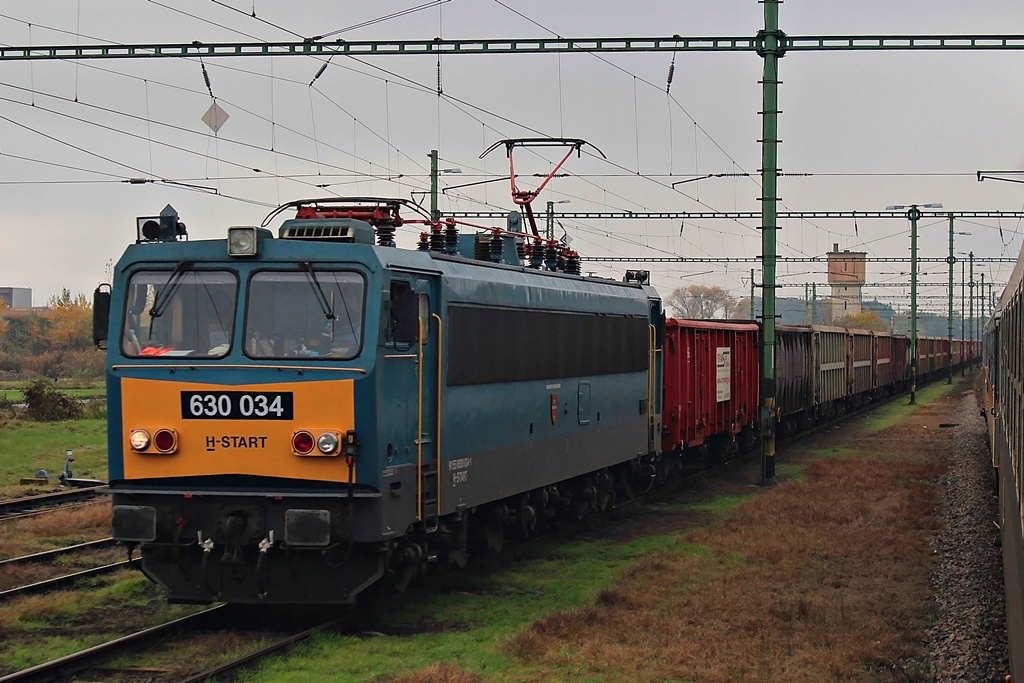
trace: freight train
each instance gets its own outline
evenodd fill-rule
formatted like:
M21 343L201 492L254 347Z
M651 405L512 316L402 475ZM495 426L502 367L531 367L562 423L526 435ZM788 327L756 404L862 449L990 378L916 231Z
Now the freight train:
M1003 558L1007 632L1011 675L1016 678L1024 676L1024 507L1024 473L1021 468L1024 455L1024 250L1022 250L1014 270L992 316L985 326L982 351L985 382L983 415L986 415L995 487L998 497L1000 538Z
M229 226L225 239L190 241L173 208L138 222L138 237L115 266L112 285L95 293L94 337L107 348L109 469L114 539L141 550L141 568L174 602L352 603L368 588L384 581L398 587L440 566L463 566L471 554L499 552L507 538L528 536L566 519L609 508L701 457L719 457L757 439L763 427L791 432L907 387L910 341L900 335L818 326L779 326L777 352L778 413L772 426L758 425L760 326L753 322L669 320L644 271L629 271L622 281L580 276L578 254L517 227L465 232L400 199L352 198L292 202L276 235L263 227ZM942 373L971 355L968 346L925 337L919 345L920 379ZM395 247L395 231L406 224L424 227L416 250Z

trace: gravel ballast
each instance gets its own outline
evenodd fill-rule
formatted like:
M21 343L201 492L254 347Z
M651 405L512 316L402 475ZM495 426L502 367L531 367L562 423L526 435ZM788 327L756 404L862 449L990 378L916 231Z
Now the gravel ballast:
M938 618L928 633L932 680L939 682L956 681L1005 681L1009 670L1007 655L1001 548L997 545L997 499L993 491L991 462L985 442L986 425L975 392L966 392L950 417L951 426L943 430L950 438L950 448L936 449L947 459L948 472L942 483L944 491L937 513L943 525L931 544L936 557L931 579L935 594Z

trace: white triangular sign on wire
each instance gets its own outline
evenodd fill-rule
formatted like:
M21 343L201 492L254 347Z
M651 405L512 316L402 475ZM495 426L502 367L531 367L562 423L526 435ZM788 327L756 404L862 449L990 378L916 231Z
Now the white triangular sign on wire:
M201 120L216 134L229 117L229 114L219 107L215 100L203 116Z

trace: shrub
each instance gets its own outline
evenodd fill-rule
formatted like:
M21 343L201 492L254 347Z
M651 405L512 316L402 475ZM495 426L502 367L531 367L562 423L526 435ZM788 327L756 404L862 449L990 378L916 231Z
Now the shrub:
M83 408L84 413L83 416L88 419L106 419L107 415L107 403L105 399L94 399L84 403Z
M53 381L43 376L30 382L22 389L26 405L26 415L29 419L42 422L52 422L79 418L84 411L81 402L56 388Z

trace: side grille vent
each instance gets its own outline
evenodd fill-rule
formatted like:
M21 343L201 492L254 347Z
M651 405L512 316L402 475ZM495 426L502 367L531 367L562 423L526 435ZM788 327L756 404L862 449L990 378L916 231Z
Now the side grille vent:
M368 244L373 244L375 235L373 227L368 223L364 221L347 218L321 219L293 219L284 221L279 230L279 237L283 239L300 240L310 240L345 243Z

